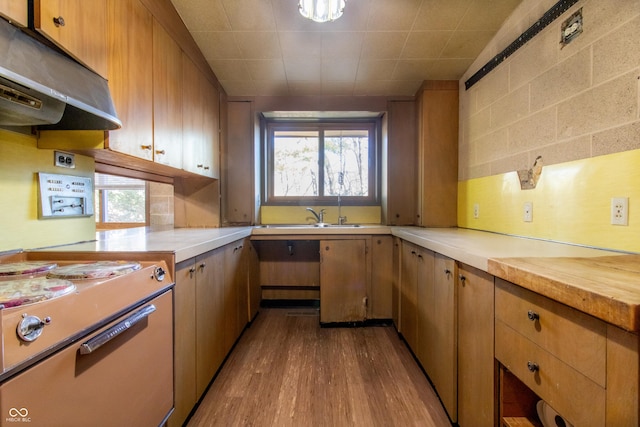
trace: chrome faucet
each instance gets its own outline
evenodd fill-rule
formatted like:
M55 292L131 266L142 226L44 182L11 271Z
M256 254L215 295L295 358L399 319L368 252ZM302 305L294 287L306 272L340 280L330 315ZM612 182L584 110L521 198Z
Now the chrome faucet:
M346 216L342 216L341 211L341 197L339 192L337 197L338 203L338 225L343 225L346 223L347 219L347 217Z
M325 209L321 209L318 213L313 209L311 207L307 207L306 210L311 212L314 216L319 224L325 223L324 222L324 217Z

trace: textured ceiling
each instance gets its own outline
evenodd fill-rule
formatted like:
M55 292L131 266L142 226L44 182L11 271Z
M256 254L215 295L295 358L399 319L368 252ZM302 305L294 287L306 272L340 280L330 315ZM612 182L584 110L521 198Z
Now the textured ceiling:
M305 19L298 13L297 0L171 0L228 95L233 96L359 95L378 96L413 96L423 80L459 79L486 45L521 0L347 0L344 16L334 22L318 23Z

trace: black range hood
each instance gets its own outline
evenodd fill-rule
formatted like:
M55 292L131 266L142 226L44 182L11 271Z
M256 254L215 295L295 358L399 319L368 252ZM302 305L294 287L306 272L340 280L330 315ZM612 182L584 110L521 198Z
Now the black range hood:
M0 126L36 126L40 129L75 130L114 130L121 127L121 123L117 116L106 80L73 60L47 46L0 18Z

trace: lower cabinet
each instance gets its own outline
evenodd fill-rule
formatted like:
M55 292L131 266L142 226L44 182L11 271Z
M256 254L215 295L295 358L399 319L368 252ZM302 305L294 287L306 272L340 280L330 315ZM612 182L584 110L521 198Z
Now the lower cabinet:
M399 331L400 329L400 298L401 276L401 260L402 240L398 237L393 236L393 240L392 255L393 256L392 263L392 283L391 304L392 302L391 316L393 323Z
M494 329L493 276L471 267L457 263L452 259L403 240L396 251L400 256L399 267L400 276L398 329L429 377L451 420L462 426L494 426L494 376L493 345Z
M458 323L457 296L458 292L456 284L457 272L457 266L454 260L435 252L433 262L433 270L432 303L429 309L431 314L429 318L427 338L429 338L427 351L431 351L429 375L449 416L455 423L457 419L458 403L457 377L458 373L457 359L458 337Z
M168 427L181 426L205 390L231 348L244 329L249 319L249 286L251 282L250 266L253 265L254 275L257 268L245 251L247 240L241 240L205 253L177 264L175 269L174 316L175 341L174 346L174 393L175 409L168 421ZM259 304L259 300L254 299L253 304Z
M638 387L639 377L638 336L540 295L501 279L496 279L496 328L495 355L500 364L500 419L505 423L510 420L537 419L536 406L541 398L568 423L577 426L637 426L639 422L638 415Z
M424 260L429 259L428 255L429 251L406 241L402 241L401 246L401 280L399 294L399 331L402 335L405 341L414 352L418 353L418 282L420 277L424 277Z
M260 274L258 252L252 243L248 240L246 240L246 246L245 251L247 252L248 272L248 321L251 322L257 314L261 303L261 297Z
M367 248L366 239L350 240L320 240L320 323L348 322L360 322L365 320L367 315Z
M196 392L196 314L194 309L196 302L196 262L195 258L176 264L175 275L174 302L174 411L168 421L169 427L180 426L186 418L197 401Z
M223 289L220 285L224 279L224 250L220 248L196 257L196 299L195 303L196 325L196 396L200 396L206 388L224 359L225 355L223 327L224 323L223 300Z
M496 425L495 398L494 340L494 277L485 272L467 265L459 264L458 269L457 298L458 316L457 351L458 425L462 427L490 427Z
M224 303L224 346L225 354L229 352L247 324L248 318L248 264L245 249L245 240L240 240L224 247L224 269L225 273L224 282L224 295L223 299Z
M345 234L314 236L305 236L300 240L297 235L283 236L254 236L249 245L248 257L254 261L258 258L259 269L248 273L260 283L251 282L249 288L249 318L253 318L260 293L265 300L284 301L306 300L320 303L320 323L351 323L372 320L390 320L393 315L393 237L389 235Z
M369 281L367 315L367 319L383 319L387 320L392 318L392 302L393 272L393 238L388 235L371 235L371 280Z

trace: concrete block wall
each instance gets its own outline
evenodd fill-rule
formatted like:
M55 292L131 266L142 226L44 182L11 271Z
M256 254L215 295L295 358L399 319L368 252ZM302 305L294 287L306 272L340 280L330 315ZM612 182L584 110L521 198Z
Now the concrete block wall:
M545 166L640 148L640 0L588 0L580 1L467 91L463 83L495 55L507 46L555 4L557 0L524 0L460 81L459 181L529 168L537 156L543 156ZM578 9L582 9L584 31L564 48L560 43L560 27L563 21Z

